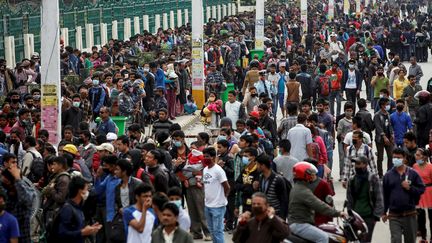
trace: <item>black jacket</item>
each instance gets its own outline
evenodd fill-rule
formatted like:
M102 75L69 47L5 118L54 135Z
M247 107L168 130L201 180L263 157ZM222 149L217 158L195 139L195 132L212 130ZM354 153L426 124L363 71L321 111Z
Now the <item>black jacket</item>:
M286 188L284 179L279 175L273 172L272 173L267 180L267 184L263 175L260 175L259 182L259 191L265 193L267 197L269 203L275 210L276 214L283 219L286 219L288 212L288 192Z
M143 183L141 180L131 176L128 184L129 192L129 205L134 205L136 202L134 192L137 187ZM120 184L116 186L115 191L115 200L116 206L117 208L121 208L123 207L121 202L120 191L121 186L122 182L120 182Z
M362 76L358 70L355 70L356 82L356 87L357 90L361 90L362 86L362 80L363 80ZM342 82L342 90L345 91L346 89L345 87L348 80L349 75L348 74L348 69L347 69L343 71Z
M148 168L148 171L150 175L150 179L153 185L156 192L160 192L167 193L168 189L168 176L166 172L158 165L157 166L150 168Z

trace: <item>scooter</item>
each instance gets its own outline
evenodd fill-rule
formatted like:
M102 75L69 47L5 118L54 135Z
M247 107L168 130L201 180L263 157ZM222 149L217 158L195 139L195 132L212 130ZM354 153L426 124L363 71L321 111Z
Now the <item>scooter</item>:
M368 228L365 222L359 214L349 208L347 211L349 217L341 219L342 223L340 226L339 219L337 224L333 223L321 224L318 228L327 233L329 237L329 243L338 243L359 242L364 235L368 233ZM310 243L312 242L298 236L292 233L284 242L301 243ZM345 202L344 206L344 210L345 210L347 202Z

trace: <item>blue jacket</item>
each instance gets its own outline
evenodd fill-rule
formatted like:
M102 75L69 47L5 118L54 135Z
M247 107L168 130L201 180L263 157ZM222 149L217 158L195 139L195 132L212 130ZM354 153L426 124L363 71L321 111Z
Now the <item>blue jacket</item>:
M103 132L104 134L108 134L109 132L116 133L116 126L114 122L113 122L111 118L110 118L105 122L101 120L97 128L98 133L99 132Z
M402 175L400 175L396 168L389 169L385 175L383 179L384 210L384 213L390 212L395 213L401 213L415 210L420 197L425 191L425 187L421 178L416 171L409 167L406 167L406 172ZM406 190L400 185L406 178L411 182L410 189Z
M97 113L99 113L100 109L103 106L106 94L104 89L100 86L95 86L97 87L91 87L89 91L89 95L92 106L92 112Z
M59 215L58 235L62 240L62 242L67 243L71 242L78 243L83 243L84 241L80 231L84 228L84 215L80 206L76 204L72 201L68 200L60 210Z
M121 180L120 178L117 178L111 175L108 175L102 182L98 177L95 181L95 191L97 195L99 195L103 193L106 193L106 219L107 223L112 221L114 217L116 212L115 207L115 189L118 184L120 184Z
M403 137L406 132L413 127L411 118L410 117L406 112L398 113L400 112L395 112L390 115L390 120L393 127L394 134L397 146L398 145L402 145L403 143Z
M163 87L165 91L165 75L163 70L159 68L158 68L156 73L155 75L155 79L156 87Z

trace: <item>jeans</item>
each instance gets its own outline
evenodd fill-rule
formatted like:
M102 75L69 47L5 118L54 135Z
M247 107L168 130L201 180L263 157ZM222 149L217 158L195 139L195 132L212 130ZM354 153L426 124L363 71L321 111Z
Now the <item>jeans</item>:
M300 236L300 237L313 242L320 243L327 243L329 242L329 238L327 234L328 233L326 233L320 229L310 224L305 223L303 224L294 223L290 225L290 230L296 235Z
M335 150L327 150L327 152L328 160L327 165L330 169L331 170L332 170L333 162L333 151ZM333 146L332 144L331 146Z
M357 93L357 89L347 89L345 90L346 94L346 97L347 101L351 101L354 107L353 111L355 114L356 108L355 110L356 106Z
M384 143L380 143L376 142L378 156L377 154L377 167L379 176L382 177L383 175L383 166L382 162L383 162L384 149L386 150L387 158L387 170L391 169L393 167L392 158L393 149L393 145L384 145Z
M372 242L372 237L374 228L376 223L376 219L373 217L363 217L363 219L365 222L368 228L368 233L363 236L361 240L361 242L367 243Z
M341 91L337 90L339 91L331 91L330 96L329 94L329 99L330 111L333 116L335 115L334 108L335 104L334 103L336 98L337 110L336 116L340 115L341 111Z
M208 227L212 236L213 242L214 243L224 243L224 217L226 209L226 207L225 206L217 208L211 208L206 206L205 209L205 216L207 221Z
M411 215L413 216L410 216L390 218L389 221L391 237L391 242L394 243L402 243L402 235L403 233L405 243L415 243L416 241L417 225L416 215Z
M286 109L284 100L285 96L285 94L284 93L280 93L277 95L277 99L274 100L276 114L277 112L277 105L278 103L282 111L282 115L283 114L285 113L283 111Z

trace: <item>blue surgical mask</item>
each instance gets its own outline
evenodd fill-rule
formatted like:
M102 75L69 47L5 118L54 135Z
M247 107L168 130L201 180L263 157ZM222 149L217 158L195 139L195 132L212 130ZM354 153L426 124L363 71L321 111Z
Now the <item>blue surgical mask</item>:
M182 146L182 142L180 141L174 141L174 146L177 147L181 147Z
M226 136L220 135L218 137L218 141L225 140L227 140Z
M176 201L171 201L171 203L173 203L180 209L182 207L181 200L174 200Z
M99 85L99 80L95 80L97 79L93 80L93 85Z
M424 160L418 159L420 160L416 160L416 163L420 165L424 164Z
M391 106L390 105L386 105L386 111L390 111Z
M392 163L393 161L393 166L397 168L398 167L402 166L403 164L403 160L399 158L393 158Z
M249 163L249 158L247 157L242 157L242 162L245 166L246 165Z

